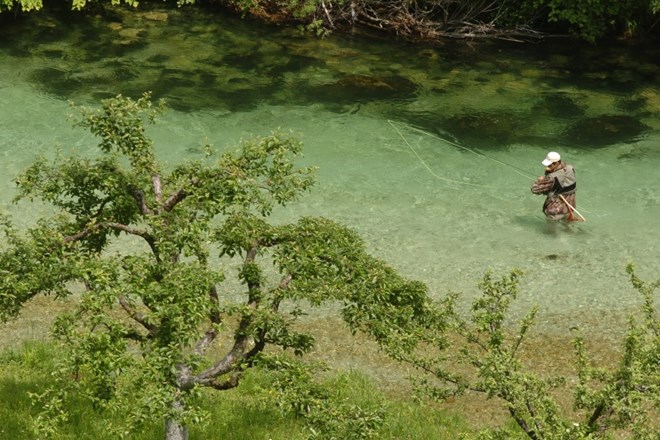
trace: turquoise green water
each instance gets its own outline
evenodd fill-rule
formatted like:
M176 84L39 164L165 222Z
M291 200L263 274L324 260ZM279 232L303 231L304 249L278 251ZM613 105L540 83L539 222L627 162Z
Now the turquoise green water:
M528 45L459 43L433 48L346 37L320 40L195 10L118 13L112 17L43 15L0 23L0 207L27 223L35 217L10 203L14 191L12 178L40 152L53 152L55 147L93 155L94 139L68 123L69 100L88 105L118 93L136 96L149 89L172 108L152 131L160 156L171 163L199 156L205 141L220 147L235 145L240 138L280 128L300 133L305 143L305 163L320 166L317 189L294 206L296 215L323 215L345 223L360 232L372 252L412 278L424 281L438 298L450 290L464 292L467 300L477 294L476 284L488 268L502 274L516 266L526 272L515 311L521 313L537 303L541 308L541 324L544 329L563 331L579 322L597 331L619 331L621 316L640 302L623 272L626 264L634 261L643 277L658 277L660 265L660 180L657 169L660 159L660 51L623 42L606 50L563 43ZM588 221L550 232L541 211L544 198L530 194L531 176L543 173L540 162L549 150L557 150L578 169L578 208ZM277 213L284 220L293 214Z

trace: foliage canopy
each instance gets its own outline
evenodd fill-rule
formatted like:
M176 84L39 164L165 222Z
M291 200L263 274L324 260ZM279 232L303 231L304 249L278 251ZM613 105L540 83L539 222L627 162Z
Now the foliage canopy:
M247 369L256 365L273 365L300 375L297 364L264 356L265 352L302 355L313 347L315 338L296 325L307 309L329 302L340 304L342 316L354 331L363 330L383 341L407 330L429 305L424 285L403 278L385 264L369 255L357 233L328 219L307 217L290 224L271 224L267 221L276 206L289 204L313 185L313 168L297 168L293 161L301 152L301 142L281 132L244 142L239 150L216 155L208 145L206 158L166 169L159 161L144 124L154 121L163 108L146 95L136 100L120 96L103 102L99 110L83 110L81 124L100 139L98 158L59 155L53 162L41 157L18 178L19 199L39 199L53 206L56 212L22 233L5 218L3 224L7 243L0 255L0 318L5 320L17 315L26 301L39 294L80 298L75 308L58 317L53 331L69 353L68 362L60 367L57 385L40 397L46 412L38 421L42 434L57 432L57 422L67 419L61 404L71 387L97 407L124 415L125 425L113 428L125 436L146 420L167 419L168 438L186 438L186 425L204 422L205 413L194 403L202 387L222 390L236 387Z

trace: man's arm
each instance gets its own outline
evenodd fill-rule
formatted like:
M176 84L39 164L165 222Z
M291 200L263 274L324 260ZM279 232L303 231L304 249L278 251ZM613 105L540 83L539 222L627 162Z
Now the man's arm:
M552 189L554 185L555 179L550 176L540 176L534 183L531 188L531 192L535 194L548 194Z

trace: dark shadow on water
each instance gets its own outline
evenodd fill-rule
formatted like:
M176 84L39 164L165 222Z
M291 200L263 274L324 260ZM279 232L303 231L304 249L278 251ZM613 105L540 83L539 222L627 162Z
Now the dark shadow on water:
M464 144L484 149L500 149L518 141L523 137L527 135L527 131L531 125L530 119L527 115L504 111L486 112L488 111L450 115L441 122L442 129L454 136Z
M308 86L300 96L305 96L309 103L315 102L341 104L386 100L394 100L398 101L415 98L417 86L413 81L401 76L357 75L347 75L332 82L317 86Z
M124 94L135 97L150 89L155 98L166 98L175 109L186 112L213 108L232 111L250 111L261 105L310 106L342 114L366 109L468 148L492 151L505 149L514 144L548 147L563 146L592 149L639 140L651 129L641 119L654 117L653 95L634 88L654 86L660 70L654 63L659 51L639 48L640 63L631 62L625 47L616 49L616 56L603 57L603 50L588 45L540 44L530 50L529 46L495 44L451 45L439 49L388 41L355 39L347 35L321 41L281 29L260 25L205 9L173 9L147 5L134 13L101 8L79 16L61 8L27 18L29 25L6 31L0 50L18 58L34 57L40 60L26 75L38 90L65 99L83 100ZM621 91L611 114L596 116L584 97L593 89L603 92ZM492 81L496 92L490 102L462 104L462 93L477 93ZM165 44L172 32L190 41L200 40L200 50L191 49L185 63L176 63L180 52L196 45L179 46L179 37L171 45ZM500 98L500 88L507 93L519 93L524 106L510 105L506 96L501 107L493 108ZM500 83L503 73L519 77L537 79L520 81L519 88L508 88L509 81ZM167 17L163 21L147 19L144 14L154 8Z
M79 79L71 77L70 72L55 68L49 67L33 70L29 78L35 85L39 89L49 94L60 97L67 100L72 94L81 88L83 84Z
M574 98L565 93L559 92L554 93L547 93L540 96L532 107L532 113L536 116L542 116L566 119L583 116L586 111L586 106L577 102Z
M518 144L533 145L545 147L555 147L562 142L554 136L544 136L534 131L534 118L531 114L501 111L495 112L478 112L454 115L443 114L441 110L435 111L413 111L402 106L398 108L394 106L383 111L383 116L392 120L397 121L460 147L463 151L479 149L486 151L505 150L512 144Z
M620 143L630 143L636 141L651 128L635 117L623 114L611 114L591 117L581 118L569 126L562 134L563 141L574 146L585 148L601 148Z
M643 115L649 115L649 113L645 110L645 106L648 104L648 100L644 97L638 96L633 96L631 97L625 97L621 99L617 102L617 108L621 110L625 113L632 113L636 114L640 113Z

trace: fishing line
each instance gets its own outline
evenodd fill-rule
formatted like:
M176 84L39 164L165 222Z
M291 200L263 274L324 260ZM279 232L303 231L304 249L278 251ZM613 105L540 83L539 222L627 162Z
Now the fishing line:
M462 149L476 155L508 167L515 171L518 174L530 180L535 180L536 176L532 173L528 171L511 164L502 161L488 156L481 152L461 145L441 137L432 134L413 126L406 126L411 130L417 131L427 136L437 139L455 147ZM388 120L390 124L399 134L403 138L401 134L394 125L394 121Z
M425 135L439 140L445 143L469 152L497 163L508 167L518 174L530 180L536 180L536 175L524 169L500 160L491 157L475 149L469 148L441 137L425 131L413 126L406 125L406 128L419 132ZM412 147L395 125L395 121L389 120L388 118L388 122L404 141L420 161L427 169L431 174L440 179L454 183L471 185L492 188L494 187L490 186L460 182L456 181L439 176L433 172ZM583 212L594 214L593 212L583 209ZM579 212L575 211L580 217L585 218ZM574 209L571 205L570 209Z
M435 173L419 155L399 130L393 123L393 121L389 120L388 121L393 128L399 135L405 143L415 155L422 165L435 177L444 181L456 184L467 185L480 187L491 188L495 188L492 186L467 182L463 182L450 179L439 175Z

